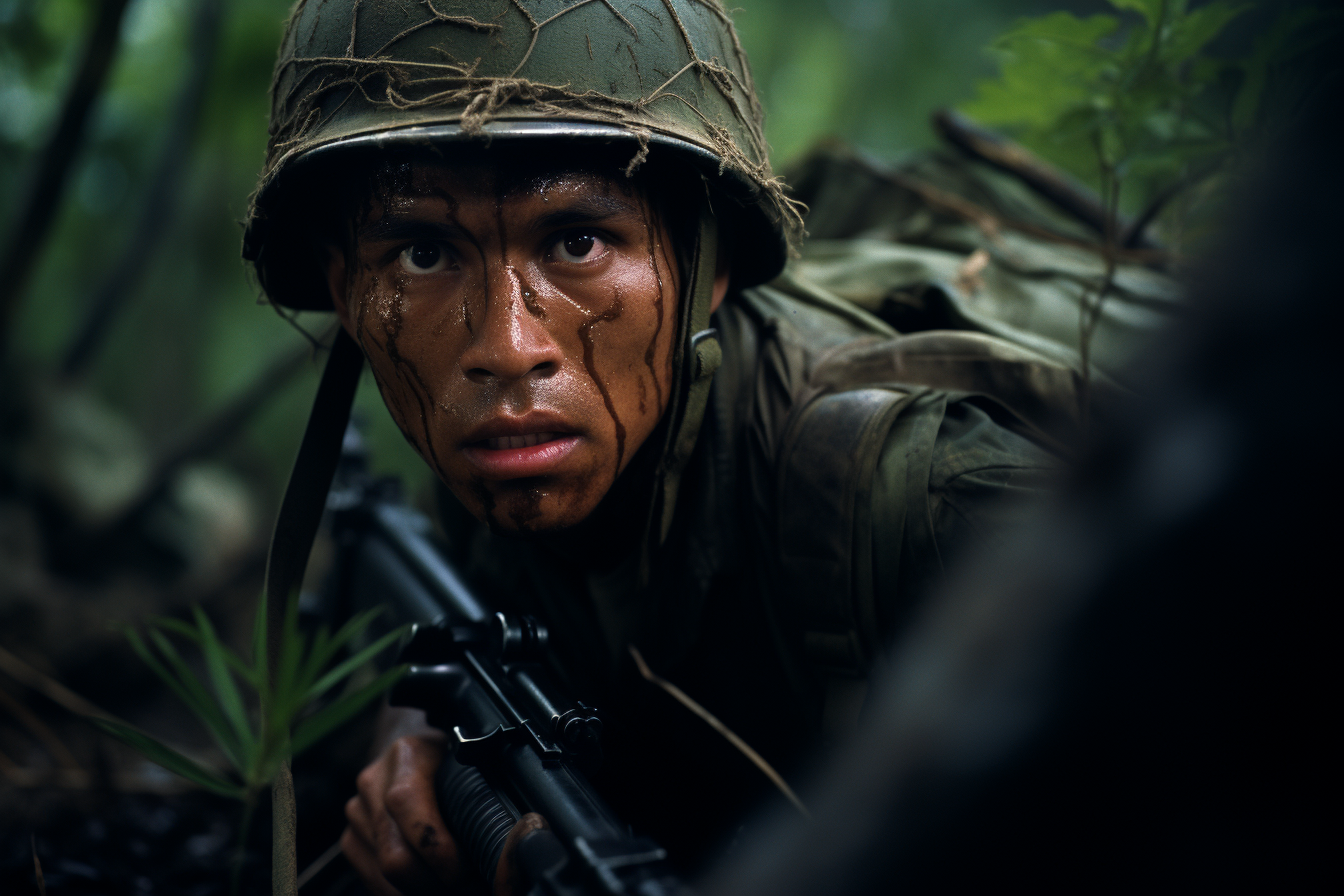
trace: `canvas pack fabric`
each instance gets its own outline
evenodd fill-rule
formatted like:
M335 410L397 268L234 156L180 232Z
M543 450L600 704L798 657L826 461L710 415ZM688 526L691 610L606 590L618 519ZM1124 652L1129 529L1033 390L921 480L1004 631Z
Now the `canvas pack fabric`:
M757 318L807 328L810 320L843 320L850 334L812 360L797 378L787 421L781 424L774 487L776 564L773 580L786 626L812 667L833 678L861 678L882 646L883 613L876 583L917 590L926 586L941 564L932 519L938 480L989 464L975 440L936 455L940 428L951 403L978 402L1002 425L1063 456L1084 436L1085 405L1125 401L1125 372L1179 308L1181 292L1173 279L1134 260L1120 263L1102 303L1090 347L1090 376L1082 378L1080 314L1096 302L1105 281L1105 266L1087 231L1002 174L952 154L929 153L896 168L884 168L840 146L819 149L791 174L810 209L802 257L778 280L743 296ZM825 345L826 334L813 330L802 338ZM820 314L800 314L799 304Z

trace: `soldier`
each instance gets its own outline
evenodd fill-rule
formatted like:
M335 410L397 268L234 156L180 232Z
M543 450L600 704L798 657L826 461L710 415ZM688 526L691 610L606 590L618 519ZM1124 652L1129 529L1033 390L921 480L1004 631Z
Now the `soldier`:
M790 779L824 731L842 729L862 705L864 673L960 535L1002 524L1005 494L1032 490L1052 463L1002 395L947 363L949 358L1013 360L1010 350L980 337L896 337L883 322L816 289L777 277L801 231L799 211L770 172L751 75L729 18L717 1L313 0L293 12L276 69L269 154L247 226L244 249L272 303L291 309L332 309L364 354L395 422L447 489L443 524L475 585L500 605L539 614L552 629L558 666L578 691L609 711L607 764L596 781L625 819L663 842L686 869L724 847L747 809L771 791L771 783L717 734L640 675L635 655L701 703ZM379 757L361 774L342 848L371 889L381 895L460 877L456 848L434 804L431 781L444 741L413 715L389 716Z

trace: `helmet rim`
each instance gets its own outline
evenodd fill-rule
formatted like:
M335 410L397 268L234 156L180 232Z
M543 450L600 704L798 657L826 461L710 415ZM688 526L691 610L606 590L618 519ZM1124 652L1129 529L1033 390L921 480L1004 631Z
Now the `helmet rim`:
M610 123L570 119L498 118L469 127L459 120L394 126L337 135L322 143L294 148L272 166L271 174L255 194L243 238L243 257L256 265L271 303L295 310L331 310L324 282L307 289L299 283L283 286L268 274L265 246L271 239L272 222L267 210L275 202L283 182L301 179L302 173L316 163L380 150L490 143L495 140L588 141L607 145L625 143L634 148L631 170L647 152L672 153L690 163L738 207L732 213L756 220L742 232L749 236L769 234L772 238L751 240L733 257L734 281L744 286L771 280L785 265L790 251L787 235L768 215L758 199L762 188L743 172L725 164L722 158L709 149L681 137L652 130L638 131Z

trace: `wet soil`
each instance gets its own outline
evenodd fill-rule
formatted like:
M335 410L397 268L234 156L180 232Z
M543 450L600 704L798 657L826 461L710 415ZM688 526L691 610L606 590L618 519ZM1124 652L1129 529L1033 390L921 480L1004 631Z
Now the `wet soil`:
M110 789L78 791L35 788L18 791L7 788L0 793L0 892L8 896L38 896L34 852L40 865L48 896L224 896L229 893L237 844L240 803L198 791L171 793L120 793ZM349 761L358 753L335 746L298 759L295 770L299 815L299 868L302 872L334 844L344 826L343 805L353 791L355 769ZM263 796L254 812L241 870L239 894L260 894L270 892L270 801ZM314 896L363 893L351 878L347 864L339 857L300 892Z

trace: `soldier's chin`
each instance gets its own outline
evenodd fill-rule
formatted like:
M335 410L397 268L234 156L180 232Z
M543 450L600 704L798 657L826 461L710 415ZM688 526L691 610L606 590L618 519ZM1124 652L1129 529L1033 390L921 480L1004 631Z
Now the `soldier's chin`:
M581 498L552 491L538 484L516 479L501 489L497 482L494 489L482 487L475 490L474 500L467 507L496 534L511 537L531 537L567 531L582 522L592 510Z

